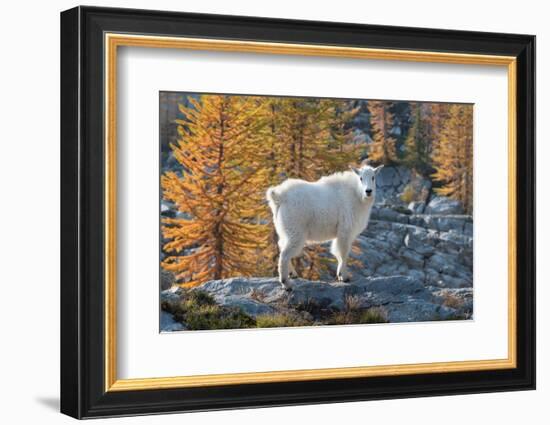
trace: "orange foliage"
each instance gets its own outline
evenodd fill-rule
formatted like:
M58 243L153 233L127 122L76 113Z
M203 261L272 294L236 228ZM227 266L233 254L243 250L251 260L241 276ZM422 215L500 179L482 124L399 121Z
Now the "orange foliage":
M263 201L266 179L266 170L262 163L266 153L263 147L263 133L267 123L262 117L263 106L255 97L206 95L199 100L192 100L190 107L179 107L187 119L178 121L179 140L172 148L176 159L182 166L182 177L172 171L163 175L161 181L164 199L174 203L180 212L189 218L167 218L163 220L162 233L169 241L163 248L170 255L163 261L163 267L175 273L178 280L188 286L194 286L208 280L224 278L239 275L249 276L257 272L257 258L268 244L269 228L269 215Z

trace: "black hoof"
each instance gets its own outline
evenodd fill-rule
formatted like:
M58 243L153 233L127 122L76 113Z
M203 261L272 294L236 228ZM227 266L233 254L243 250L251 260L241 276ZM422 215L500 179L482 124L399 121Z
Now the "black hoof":
M284 280L280 280L280 283L282 287L286 292L290 292L292 289L288 284L288 280L289 280L288 278Z

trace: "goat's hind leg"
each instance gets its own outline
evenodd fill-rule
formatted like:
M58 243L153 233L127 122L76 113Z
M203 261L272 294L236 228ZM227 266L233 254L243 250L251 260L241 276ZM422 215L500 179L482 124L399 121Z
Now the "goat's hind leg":
M289 285L289 269L295 273L294 268L290 262L292 258L299 255L303 247L305 240L299 236L295 238L290 238L285 241L281 244L280 249L279 263L278 267L279 275L279 280L282 285L286 291L290 291L292 289Z

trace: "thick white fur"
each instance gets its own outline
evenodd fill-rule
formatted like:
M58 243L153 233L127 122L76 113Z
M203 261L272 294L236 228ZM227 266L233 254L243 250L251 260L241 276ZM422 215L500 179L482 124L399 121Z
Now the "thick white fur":
M332 239L331 252L338 261L337 276L338 280L348 280L346 263L353 241L367 226L376 193L375 176L382 166L375 168L367 165L360 168L324 177L315 182L293 179L289 179L277 186L269 188L266 195L273 213L273 220L279 239L280 252L278 270L281 284L288 290L289 268L291 273L295 274L291 259L300 255L305 245L325 242Z

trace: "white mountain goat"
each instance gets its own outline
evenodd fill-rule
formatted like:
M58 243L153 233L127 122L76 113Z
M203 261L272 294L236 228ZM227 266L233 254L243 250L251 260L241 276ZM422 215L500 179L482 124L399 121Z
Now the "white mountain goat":
M375 177L383 166L375 168L364 164L360 169L351 168L351 170L324 177L315 182L309 182L297 179L289 179L277 186L268 189L266 195L272 212L275 228L278 235L280 252L278 268L280 282L287 291L292 290L288 284L289 276L289 268L292 275L296 275L291 259L300 255L304 245L320 243L332 240L331 251L338 261L337 278L342 281L348 281L346 262L354 240L367 226L376 193Z

